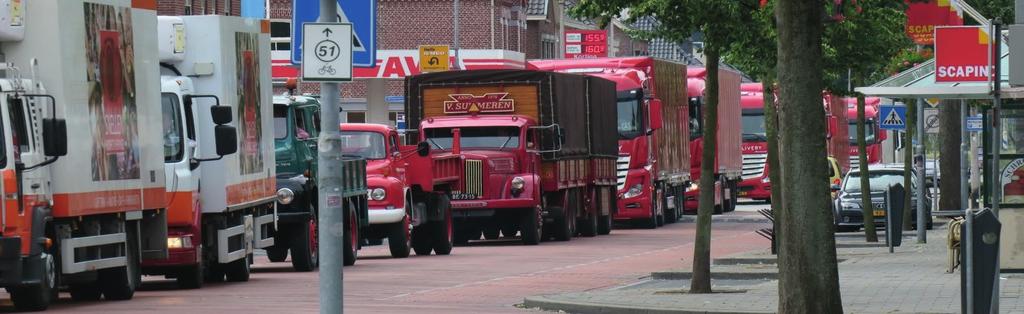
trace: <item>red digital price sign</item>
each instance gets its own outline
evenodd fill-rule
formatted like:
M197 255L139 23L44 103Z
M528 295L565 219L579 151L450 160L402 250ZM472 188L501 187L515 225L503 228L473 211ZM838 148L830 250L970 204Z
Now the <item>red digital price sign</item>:
M565 33L565 58L571 59L576 58L590 58L607 57L608 53L608 40L606 31L602 30L567 30Z

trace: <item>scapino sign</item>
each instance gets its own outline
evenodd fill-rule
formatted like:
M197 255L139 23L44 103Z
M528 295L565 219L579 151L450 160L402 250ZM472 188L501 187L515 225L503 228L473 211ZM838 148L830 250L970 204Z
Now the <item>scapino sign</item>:
M962 25L963 21L960 10L949 0L932 0L928 1L907 1L906 18L906 33L917 45L932 45L934 42L934 30L937 26L956 25Z
M448 96L453 100L444 102L443 109L445 114L489 113L501 113L514 112L514 99L507 99L508 93L487 93L482 96L478 96L470 94L452 94Z
M990 79L990 36L982 27L974 26L964 26L962 27L939 27L935 29L935 63L936 67L935 82L984 82Z

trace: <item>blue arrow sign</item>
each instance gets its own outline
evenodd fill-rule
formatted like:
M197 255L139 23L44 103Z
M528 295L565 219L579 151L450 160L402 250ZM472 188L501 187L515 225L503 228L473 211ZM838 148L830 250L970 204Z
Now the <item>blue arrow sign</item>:
M880 128L886 130L906 130L906 106L884 105L880 106L878 121Z
M337 0L339 7L339 20L343 23L349 23L353 25L353 67L373 67L376 63L376 0ZM302 43L303 37L302 24L308 22L316 22L320 14L319 5L320 0L293 0L291 56L292 63L297 65L302 63Z

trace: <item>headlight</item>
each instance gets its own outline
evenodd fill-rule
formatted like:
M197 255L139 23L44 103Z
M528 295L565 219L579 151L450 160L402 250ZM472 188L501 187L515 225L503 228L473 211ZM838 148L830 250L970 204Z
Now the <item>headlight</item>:
M766 176L760 181L763 183L770 183L770 177Z
M167 248L171 249L192 248L191 237L189 236L183 236L179 237L167 237Z
M371 200L377 201L381 201L385 199L386 195L386 191L382 188L377 188L370 190L369 196Z
M699 187L698 182L691 182L688 188L686 189L689 191L695 191L699 189Z
M631 186L628 191L624 194L623 198L631 198L636 197L642 194L643 192L643 185L641 184L636 184L632 186Z
M294 199L294 193L291 189L287 188L282 188L277 191L278 202L284 205L290 204Z
M515 190L522 191L525 186L525 181L526 180L521 177L514 177L511 181L511 186L512 190L517 191Z

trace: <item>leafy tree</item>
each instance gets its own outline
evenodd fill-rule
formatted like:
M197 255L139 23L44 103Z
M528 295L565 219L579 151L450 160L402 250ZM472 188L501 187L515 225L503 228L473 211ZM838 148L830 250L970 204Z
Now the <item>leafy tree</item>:
M627 22L634 22L643 17L655 17L658 21L653 31L647 32L647 36L657 36L673 41L684 41L697 31L704 35L704 54L706 58L707 81L703 114L703 152L701 168L699 204L696 235L694 249L693 272L690 291L694 293L711 293L710 274L711 216L714 209L714 162L706 162L715 160L717 135L718 79L719 64L722 54L735 39L735 35L745 30L747 26L734 22L745 18L744 14L749 12L749 8L755 8L752 1L690 0L581 0L569 13L579 16L599 19L599 23L603 25L610 19L622 16ZM623 12L628 12L628 16L623 16Z

